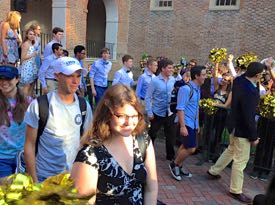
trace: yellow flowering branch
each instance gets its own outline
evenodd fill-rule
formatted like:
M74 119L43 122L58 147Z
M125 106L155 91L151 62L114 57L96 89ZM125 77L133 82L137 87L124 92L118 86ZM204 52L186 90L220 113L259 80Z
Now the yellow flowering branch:
M82 199L78 198L77 191L74 187L74 184L68 173L63 173L55 176L50 177L42 183L38 184L34 184L31 177L27 175L23 174L15 174L5 178L1 180L0 191L0 205L5 205L12 204L23 205L27 204L38 205L57 204L74 205L83 205L88 203L88 198Z
M275 95L270 94L268 95L267 95L262 98L261 99L259 105L259 111L261 116L269 119L274 118L275 118Z
M218 108L214 105L216 104L215 100L214 100L210 98L206 99L201 99L199 103L199 105L203 112L207 114L207 115L211 115L215 114Z
M236 63L238 67L240 67L247 68L250 63L253 62L257 61L257 55L253 54L255 53L249 52L244 54L243 54L236 58Z
M209 59L211 62L215 63L219 63L226 59L227 57L227 49L225 48L214 48L210 50Z

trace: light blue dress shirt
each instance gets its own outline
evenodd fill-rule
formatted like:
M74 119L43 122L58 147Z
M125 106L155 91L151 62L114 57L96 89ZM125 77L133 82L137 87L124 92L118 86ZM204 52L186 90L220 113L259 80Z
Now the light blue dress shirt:
M44 60L48 55L49 57L52 53L53 55L52 46L55 42L56 43L61 43L55 40L53 40L51 41L45 46L44 53L43 52Z
M134 85L133 74L130 70L123 66L122 68L115 72L113 81L112 85L118 84L122 84L126 85L130 87Z
M86 82L85 77L87 77L83 75L83 72L81 72L81 80L79 86L79 88L83 88L86 92L87 90ZM86 67L85 69L84 66L83 60L78 60L75 56L75 59L78 61L82 68L84 68L86 71Z
M40 68L38 75L38 77L42 85L42 88L47 88L46 79L55 79L54 72L53 63L59 58L54 54L52 54L45 58Z
M172 92L174 86L175 80L174 76L170 76L167 81L163 78L162 74L159 74L159 75L152 79L151 83L149 85L145 98L146 107L145 108L147 113L149 117L152 117L154 112L157 116L165 117L171 114L170 109L171 92Z
M98 59L92 64L90 69L89 78L95 79L94 80L94 85L102 87L107 87L108 85L108 75L112 67L112 63L109 61L104 60L102 59Z
M193 94L190 100L189 101L191 89L189 86L181 86L178 92L177 102L177 106L176 109L179 110L184 111L184 116L185 124L191 128L193 129L197 129L199 125L198 120L199 105L200 95L200 87L192 81L189 81L190 86L192 86L193 90ZM178 120L176 117L175 122L178 122Z
M152 78L156 77L155 76L154 74L150 72L148 68L145 68L144 71L144 73L139 77L136 89L136 93L137 97L144 100L150 83L151 83Z

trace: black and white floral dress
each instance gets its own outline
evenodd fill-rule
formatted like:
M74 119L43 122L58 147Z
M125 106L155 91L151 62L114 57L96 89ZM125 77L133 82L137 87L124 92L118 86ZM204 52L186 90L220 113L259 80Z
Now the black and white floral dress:
M108 151L104 145L96 147L89 145L84 146L79 152L76 158L75 162L81 162L90 165L98 170L98 182L97 186L98 192L96 198L96 205L143 205L143 195L142 188L146 181L147 172L139 149L137 140L133 138L134 142L133 145L134 161L132 173L130 175L126 172L123 169ZM148 147L150 140L147 134L145 138L146 147Z

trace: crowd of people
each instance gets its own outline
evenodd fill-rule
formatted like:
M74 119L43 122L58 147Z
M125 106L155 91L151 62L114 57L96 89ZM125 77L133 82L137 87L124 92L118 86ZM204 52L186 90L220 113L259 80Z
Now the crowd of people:
M158 190L156 161L154 151L154 144L163 126L166 149L166 159L170 161L168 166L172 177L179 181L184 177L192 177L184 160L196 151L201 131L199 122L203 116L199 111L199 102L201 98L213 98L217 107L231 109L230 124L226 125L227 112L223 109L218 110L215 117L223 120L215 128L214 143L210 149L215 149L226 126L231 134L228 147L207 173L210 178L219 180L221 171L233 160L230 188L230 195L241 202L251 202L250 198L243 194L243 172L250 157L250 144L255 146L260 142L255 120L256 110L260 96L275 92L275 62L272 57L265 59L261 62L252 62L246 67L239 65L233 66L234 55L229 55L227 64L217 63L213 65L199 65L196 59L191 59L187 64L182 63L180 70L175 69L175 64L167 58L148 58L143 72L135 82L133 72L133 57L127 54L122 57L122 68L116 71L112 80L112 86L108 84L109 74L112 69L109 48L103 48L100 53L101 57L93 62L89 69L85 68L83 62L87 52L83 45L75 45L73 57L69 57L61 42L64 30L56 26L52 31L53 38L45 47L42 54L40 38L41 28L37 23L32 25L26 30L23 41L20 32L21 13L12 10L0 25L1 34L0 51L0 177L8 176L16 172L26 171L32 178L34 182L41 182L50 177L66 171L70 172L81 197L90 196L89 204L156 204ZM37 96L34 90L37 81L41 83L42 95ZM88 102L85 98L88 94L93 101ZM19 56L19 46L22 52ZM177 144L179 150L174 150Z

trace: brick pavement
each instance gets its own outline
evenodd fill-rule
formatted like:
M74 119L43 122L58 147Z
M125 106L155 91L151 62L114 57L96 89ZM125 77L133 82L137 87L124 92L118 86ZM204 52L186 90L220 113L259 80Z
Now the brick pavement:
M179 182L173 179L168 166L169 162L165 158L165 148L164 141L160 139L161 140L156 140L155 147L156 156L157 160L158 180L159 186L159 192L158 199L162 201L168 205L235 205L242 204L228 196L229 185L230 181L230 174L231 168L226 168L221 174L222 178L218 181L207 178L206 172L212 163L205 162L202 166L197 166L196 164L198 161L198 156L192 156L186 160L185 164L185 168L191 172L193 176L192 178L183 178L183 180ZM248 194L249 196L253 197L257 194L264 193L268 183L258 180L254 180L250 178L247 174L245 174L244 193Z

